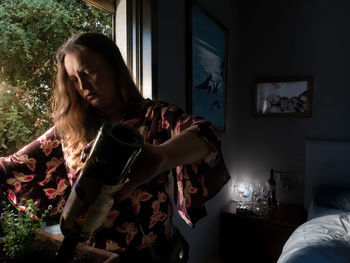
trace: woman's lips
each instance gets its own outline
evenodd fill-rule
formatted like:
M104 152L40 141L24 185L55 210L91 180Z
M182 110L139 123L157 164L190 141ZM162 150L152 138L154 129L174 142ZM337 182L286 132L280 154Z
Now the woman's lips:
M86 100L90 101L96 98L96 94L94 93L90 93L86 95L85 98Z

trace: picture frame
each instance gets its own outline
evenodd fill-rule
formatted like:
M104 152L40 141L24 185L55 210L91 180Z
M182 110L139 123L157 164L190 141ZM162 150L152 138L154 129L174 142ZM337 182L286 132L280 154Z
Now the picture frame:
M253 99L253 115L260 117L312 117L312 104L313 82L313 76L290 76L288 77L257 77L253 83L254 94Z
M212 16L207 12L197 5L194 1L190 1L188 7L188 25L187 70L188 74L187 103L187 111L195 116L200 116L209 121L220 131L224 132L225 128L226 110L226 91L228 32L226 28Z

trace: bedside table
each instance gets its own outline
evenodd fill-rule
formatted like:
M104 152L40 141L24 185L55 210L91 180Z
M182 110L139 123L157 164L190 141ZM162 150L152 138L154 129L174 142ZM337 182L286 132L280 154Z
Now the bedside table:
M241 262L248 263L252 262L265 263L275 263L280 255L284 244L295 229L306 220L306 213L302 206L291 204L281 204L279 208L272 208L267 216L259 216L240 214L235 214L235 203L231 202L221 213L220 224L220 241L222 263L235 262Z

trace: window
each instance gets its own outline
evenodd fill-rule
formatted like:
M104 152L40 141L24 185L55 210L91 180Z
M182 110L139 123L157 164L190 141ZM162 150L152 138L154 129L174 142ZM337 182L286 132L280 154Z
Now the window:
M155 0L84 0L99 8L115 15L113 35L116 42L128 66L134 77L134 79L144 97L147 98L152 98L156 97L156 85L155 87L156 72L154 62L154 43L153 39L155 19L154 13L155 11Z
M115 30L116 42L122 53L129 68L133 74L136 83L139 87L142 93L145 98L156 98L156 87L155 82L156 78L156 74L155 66L153 62L155 58L153 53L155 43L153 39L155 19L155 0L119 0L117 6L116 11Z

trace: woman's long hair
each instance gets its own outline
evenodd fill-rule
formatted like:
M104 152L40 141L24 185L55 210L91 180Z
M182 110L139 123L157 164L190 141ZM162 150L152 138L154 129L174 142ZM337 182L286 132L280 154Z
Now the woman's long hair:
M57 66L57 71L55 87L52 100L52 111L53 119L56 131L61 138L67 166L73 169L79 168L82 164L80 160L81 151L87 143L94 139L97 133L99 127L102 123L101 119L96 109L84 101L76 89L72 86L64 66L65 54L75 51L78 47L84 47L93 52L103 57L112 69L116 80L118 92L120 95L122 104L131 107L141 104L144 100L137 88L118 48L114 42L106 36L100 33L80 33L74 35L65 42L56 54Z

